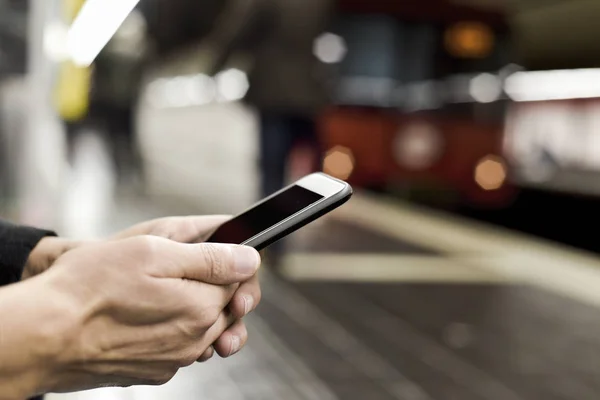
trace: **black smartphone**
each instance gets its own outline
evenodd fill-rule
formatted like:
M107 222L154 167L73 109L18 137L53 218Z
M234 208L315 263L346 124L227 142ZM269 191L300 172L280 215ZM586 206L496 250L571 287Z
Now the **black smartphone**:
M306 176L293 184L268 197L254 206L220 226L206 242L247 245L260 251L272 244L346 203L352 196L353 190L349 184L322 173L317 173Z

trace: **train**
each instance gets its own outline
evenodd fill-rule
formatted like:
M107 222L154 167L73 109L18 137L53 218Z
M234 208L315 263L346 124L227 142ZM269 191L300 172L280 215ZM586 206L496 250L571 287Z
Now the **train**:
M442 198L452 204L467 204L479 207L506 207L518 193L518 188L510 180L508 162L504 154L505 117L510 101L502 88L507 77L521 69L513 64L512 33L505 15L501 12L447 4L440 8L405 6L392 2L372 2L348 1L341 3L340 14L332 30L350 56L341 60L338 69L340 79L334 105L320 117L320 133L326 149L324 168L326 172L350 181L354 186L420 196L438 201ZM365 60L378 60L376 65L360 65ZM358 35L362 30L371 34Z
M553 29L559 17L558 6L544 5L545 19L535 19L531 11L516 18L506 9L485 9L439 1L434 8L431 3L397 2L348 0L341 2L341 14L335 31L351 56L341 62L339 91L335 104L321 117L320 130L327 152L324 161L325 170L358 186L414 196L426 201L446 200L447 205L494 209L510 207L523 191L532 190L595 197L600 196L600 137L598 127L600 120L600 71L591 60L598 51L577 28L571 35ZM598 6L568 4L572 18L562 22L574 27L579 24L592 28L586 16L598 14ZM373 73L359 63L360 59L384 61L387 67ZM354 32L376 24L378 34L357 36ZM551 47L539 32L546 32L556 45Z

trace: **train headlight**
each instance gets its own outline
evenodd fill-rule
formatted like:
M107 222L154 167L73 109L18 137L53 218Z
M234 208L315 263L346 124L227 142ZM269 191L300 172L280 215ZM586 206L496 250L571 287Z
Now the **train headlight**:
M481 159L478 163L475 169L474 179L479 186L484 190L491 191L500 189L506 182L508 173L505 161L501 157L490 155Z
M436 127L431 124L422 122L424 123L414 123L405 128L400 130L397 134L393 149L396 162L400 165L413 170L421 170L429 168L438 161L442 154L443 150L443 137Z
M346 180L352 175L355 167L355 158L351 149L341 146L336 146L327 152L324 161L324 172L339 179Z

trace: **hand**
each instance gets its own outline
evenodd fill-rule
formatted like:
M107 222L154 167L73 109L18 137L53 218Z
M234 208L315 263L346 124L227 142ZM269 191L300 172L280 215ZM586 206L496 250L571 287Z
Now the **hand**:
M191 217L172 217L153 220L136 225L114 236L111 240L120 240L145 235L162 237L181 243L200 243L206 240L213 231L231 217L225 216L193 216ZM229 312L237 320L199 359L198 361L208 361L214 354L214 349L222 357L228 357L226 350L229 343L233 338L246 335L246 327L241 319L254 310L261 300L261 293L259 281L257 276L253 276L247 282L243 282L234 295L228 307ZM90 243L86 242L78 242L67 239L50 237L42 240L34 250L30 256L23 275L23 280L42 273L51 267L62 255L71 250Z
M181 243L201 243L208 239L211 233L232 217L226 216L195 216L190 217L170 217L149 221L130 228L116 235L113 239L121 239L144 235L149 235L163 237ZM200 362L209 360L214 354L215 348L221 357L227 357L226 353L221 350L226 348L232 337L244 335L246 331L246 327L241 319L254 310L261 300L261 292L258 275L254 275L251 279L242 283L229 304L228 309L236 321L215 343L214 347L210 347L199 359Z
M183 244L159 237L143 236L79 247L63 255L50 270L34 279L15 286L13 290L24 294L7 297L21 307L17 310L9 304L2 308L3 321L7 321L0 346L0 389L2 389L3 366L9 371L36 370L36 392L58 392L87 389L103 386L124 386L138 384L162 384L170 380L178 369L192 364L221 336L231 321L224 310L234 294L238 283L246 281L256 273L260 260L256 250L239 246L207 244ZM246 338L244 334L229 342L227 347L219 350L227 354L234 354L244 345ZM32 353L45 356L27 365L19 365ZM50 318L38 318L59 305L61 309ZM20 387L14 380L9 380L8 387ZM38 304L31 306L32 298L38 299ZM28 329L23 327L24 321L29 321ZM29 312L31 318L23 318Z

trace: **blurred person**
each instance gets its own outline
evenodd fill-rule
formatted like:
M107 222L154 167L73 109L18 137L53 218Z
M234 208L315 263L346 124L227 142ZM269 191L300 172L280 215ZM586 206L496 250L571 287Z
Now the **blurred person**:
M282 188L285 184L289 158L295 146L300 143L311 148L314 155L313 170L319 170L322 156L315 120L329 103L328 81L324 66L314 54L314 42L326 30L335 5L334 0L229 0L225 10L206 41L209 53L213 55L213 64L207 69L215 76L238 53L247 53L250 58L249 82L250 86L245 101L258 111L260 122L260 161L261 181L260 192L263 198ZM270 247L268 255L273 263L277 263L282 256L284 241Z
M166 218L137 225L107 240L83 243L58 237L52 232L0 222L0 286L0 335L0 398L19 400L42 393L78 391L107 386L156 385L168 382L180 368L211 359L214 350L222 357L230 357L246 344L247 332L241 319L254 309L260 300L260 290L256 274L260 261L259 253L248 247L199 243L226 220L224 216Z
M135 109L142 82L142 73L149 54L146 20L140 11L134 9L96 60L94 66L94 81L92 93L91 113L95 123L108 133L118 176L123 183L129 183L137 177L141 177L142 162L136 142Z
M73 159L73 154L77 148L77 141L83 132L91 130L103 136L113 159L119 183L128 184L142 177L142 163L135 137L135 107L142 82L142 74L149 52L145 19L141 12L134 9L94 62L91 72L91 85L89 93L89 108L87 114L80 119L67 124L70 158Z

